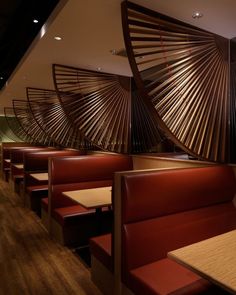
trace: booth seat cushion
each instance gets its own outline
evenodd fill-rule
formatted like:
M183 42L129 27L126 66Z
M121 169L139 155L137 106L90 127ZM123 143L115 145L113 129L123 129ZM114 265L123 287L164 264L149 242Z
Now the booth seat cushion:
M97 259L112 272L113 272L112 254L111 255L112 249L111 250L112 246L111 241L112 237L111 234L105 234L107 235L103 235L95 237L90 239L90 250L93 256Z
M23 181L24 177L24 175L22 174L16 174L18 175L13 175L13 180L14 182Z
M26 188L26 192L29 194L31 194L35 192L48 192L48 185L46 184L40 184L42 185L37 185L29 186Z
M123 260L123 264L126 270L131 270L147 263L148 264L165 258L168 252L176 249L214 236L232 230L236 228L236 210L232 202L217 205L165 216L124 225L123 230L123 248L125 250L122 256Z
M130 273L130 286L133 292L137 295L179 295L208 294L210 295L227 294L226 292L210 283L184 267L169 259L167 258L133 269Z
M42 198L41 201L41 208L45 210L44 211L48 212L48 198L46 197L44 198Z
M63 226L69 225L73 224L77 222L77 220L85 219L95 215L95 210L89 210L79 205L72 205L74 206L70 206L58 208L53 210L52 212L52 216L57 222Z

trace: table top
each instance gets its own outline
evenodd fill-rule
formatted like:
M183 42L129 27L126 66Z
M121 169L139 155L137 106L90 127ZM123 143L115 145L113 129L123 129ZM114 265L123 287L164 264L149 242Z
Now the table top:
M48 180L48 173L33 173L29 175L31 176L35 179L39 181L43 181Z
M112 187L110 186L108 187L102 187L90 189L86 189L80 190L71 191L63 192L64 195L72 199L77 202L84 207L88 209L95 208L99 208L109 206L111 205L111 193Z
M198 242L188 246L172 251L168 253L168 257L172 259L189 268L203 277L227 290L235 295L236 289L236 230L233 230L224 234L218 235L212 238Z
M24 168L24 164L13 164L14 167L18 169L23 169Z

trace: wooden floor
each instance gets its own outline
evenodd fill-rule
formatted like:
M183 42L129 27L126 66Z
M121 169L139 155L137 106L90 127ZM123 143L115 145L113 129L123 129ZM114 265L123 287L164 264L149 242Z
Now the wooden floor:
M90 269L69 249L63 247L51 240L41 224L40 219L31 211L23 207L19 196L13 193L6 182L0 180L0 295L22 295L26 294L45 295L51 294L60 295L74 294L79 295L102 295L90 280Z

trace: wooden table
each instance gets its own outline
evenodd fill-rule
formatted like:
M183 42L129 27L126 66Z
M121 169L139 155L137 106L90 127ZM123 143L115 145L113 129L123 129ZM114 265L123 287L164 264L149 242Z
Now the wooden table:
M168 257L185 266L198 274L203 277L225 289L233 294L236 294L236 230L234 230L221 235L219 235L214 237L191 245L172 251L168 253Z
M24 164L13 164L14 167L18 169L23 169L24 168Z
M111 193L112 187L101 187L99 188L87 189L81 190L69 191L63 192L64 195L70 198L78 203L84 207L88 209L94 208L97 209L101 209L102 207L111 206Z
M35 179L39 181L44 181L48 180L48 173L33 173L29 175L31 176Z

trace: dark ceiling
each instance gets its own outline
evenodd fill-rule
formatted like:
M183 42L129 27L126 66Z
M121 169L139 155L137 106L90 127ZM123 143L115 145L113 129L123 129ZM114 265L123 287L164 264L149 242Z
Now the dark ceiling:
M24 54L55 7L60 0L1 0L0 3L0 90L4 85L14 70ZM34 18L38 20L38 24L33 22Z

